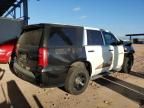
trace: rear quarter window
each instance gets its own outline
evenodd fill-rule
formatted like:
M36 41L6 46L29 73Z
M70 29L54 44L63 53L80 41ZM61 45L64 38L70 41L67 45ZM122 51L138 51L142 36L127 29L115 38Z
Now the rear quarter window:
M75 46L82 45L82 36L83 32L82 31L84 30L80 29L71 27L52 27L50 28L49 29L48 44L48 46L59 46L57 47L66 46Z

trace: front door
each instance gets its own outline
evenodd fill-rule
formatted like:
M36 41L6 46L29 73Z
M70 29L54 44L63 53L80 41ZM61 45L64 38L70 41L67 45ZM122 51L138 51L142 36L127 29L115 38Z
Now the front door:
M102 32L105 40L105 46L109 47L109 50L112 54L112 63L110 69L111 70L120 71L123 63L124 55L124 49L123 45L117 44L118 43L118 39L116 39L116 38L112 33L108 32Z

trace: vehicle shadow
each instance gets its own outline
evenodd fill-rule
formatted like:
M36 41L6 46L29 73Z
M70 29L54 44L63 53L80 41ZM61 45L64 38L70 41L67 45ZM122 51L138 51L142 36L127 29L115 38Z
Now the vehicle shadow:
M0 79L1 81L4 75L5 71L5 70L1 68L0 69Z
M7 82L7 90L9 99L7 99L4 91L3 86L2 88L3 94L5 98L5 102L1 103L0 104L0 108L30 108L30 106L23 94L19 88L14 80L10 80L12 81Z
M124 96L133 101L137 102L140 106L144 105L144 88L138 86L124 81L114 77L110 76L106 76L95 80L95 82L112 90Z
M134 76L141 78L144 78L144 73L140 72L136 72L132 71L128 73L131 75Z
M10 108L10 103L6 101L7 100L6 95L4 91L4 89L2 85L1 84L1 88L3 95L5 99L5 101L2 103L0 103L0 108Z
M11 103L14 107L15 108L30 108L30 106L23 94L19 88L14 80L7 82L8 95Z

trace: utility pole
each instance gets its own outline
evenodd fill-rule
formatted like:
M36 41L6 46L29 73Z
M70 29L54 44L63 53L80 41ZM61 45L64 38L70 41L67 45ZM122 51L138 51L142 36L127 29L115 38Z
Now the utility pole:
M24 17L23 15L24 19L24 24L27 25L28 25L28 18L29 20L28 13L28 0L23 0L23 13Z

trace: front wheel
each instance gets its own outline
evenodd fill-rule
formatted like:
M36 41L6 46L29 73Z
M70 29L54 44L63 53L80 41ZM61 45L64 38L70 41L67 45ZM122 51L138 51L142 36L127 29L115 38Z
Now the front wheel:
M133 55L128 55L130 56L125 57L122 69L122 72L127 73L129 73L130 72L133 65Z
M70 93L76 95L80 94L84 92L88 85L89 79L89 74L84 64L85 63L77 62L79 63L75 63L77 64L70 67L72 68L69 69L67 77L65 83L65 90Z

